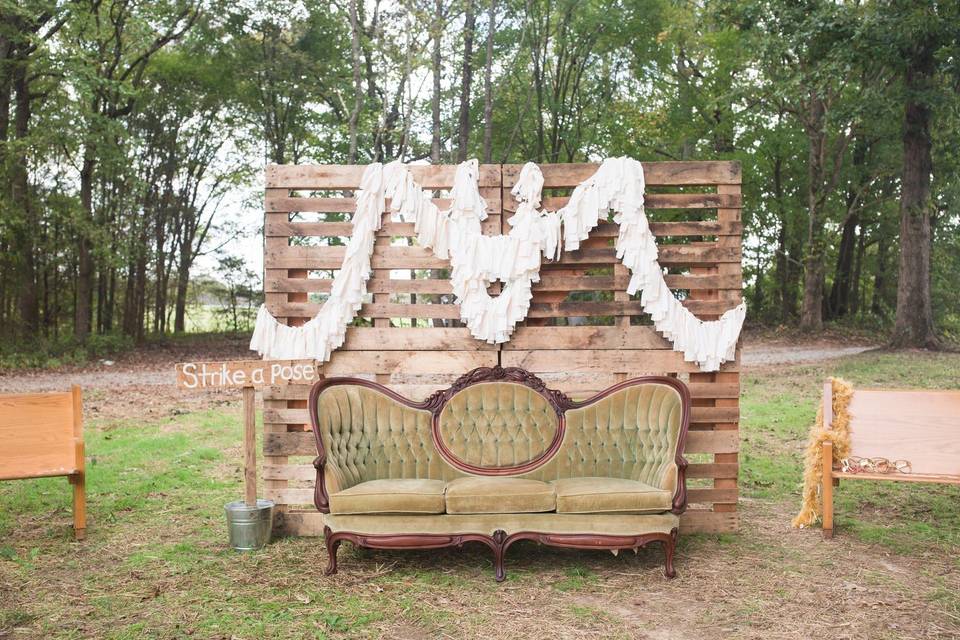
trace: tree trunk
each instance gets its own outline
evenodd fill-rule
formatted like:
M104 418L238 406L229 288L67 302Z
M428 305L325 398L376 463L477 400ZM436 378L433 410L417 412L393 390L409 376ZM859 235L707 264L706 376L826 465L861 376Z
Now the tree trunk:
M127 274L124 298L122 322L122 329L125 336L136 337L136 263L134 257L135 253L131 251L127 266Z
M808 228L806 253L804 261L803 297L801 311L800 328L807 330L820 330L822 326L822 314L824 279L824 201L823 184L826 137L824 126L826 110L822 99L813 94L810 101L810 110L806 127L809 147L808 152L808 182L807 189L808 211Z
M145 336L146 314L146 291L147 287L146 268L147 262L146 249L148 238L145 229L141 231L138 246L143 248L139 251L136 267L135 297L136 301L135 322L135 339L138 344L143 342Z
M103 324L104 331L108 333L112 332L113 328L114 307L116 298L117 271L115 267L111 266L108 272L109 276L107 292L107 299L105 305L105 314ZM114 244L114 252L117 247Z
M360 29L357 4L361 0L350 0L351 42L353 83L354 89L354 104L349 117L349 147L348 164L355 164L357 159L358 145L358 124L363 98L363 89L361 79L361 62ZM177 311L179 318L180 310L179 305ZM175 329L175 331L182 331L182 329Z
M28 137L31 112L31 100L27 64L22 62L13 69L16 110L14 125L14 135L18 144L15 145L10 173L11 203L14 210L20 213L21 225L17 233L21 264L21 275L19 285L19 313L23 331L26 336L36 337L39 327L39 316L36 280L36 262L35 233L37 224L34 218L30 194L26 138Z
M174 332L178 333L185 332L185 311L189 282L190 264L192 260L190 256L190 251L186 249L182 249L180 253L175 304Z
M483 158L485 163L492 163L492 125L493 109L492 86L492 62L494 50L494 41L496 25L496 0L490 0L488 11L488 29L486 41L486 56L484 78L484 121Z
M435 14L432 29L433 33L432 66L433 91L431 104L432 110L432 130L431 161L435 164L441 163L441 121L440 116L441 84L441 53L443 18L442 13L443 5L442 0L435 0Z
M853 285L853 277L852 273L855 255L858 245L858 236L862 236L862 232L858 234L860 223L860 200L868 182L865 169L868 145L862 138L858 138L854 145L852 161L853 181L846 195L846 214L842 230L833 280L828 303L828 312L831 319L849 315L851 305L850 298Z
M462 69L458 135L458 148L457 161L462 162L467 159L470 134L470 106L473 66L472 62L475 25L474 0L466 0L464 32L464 53Z
M774 194L780 221L777 243L776 268L777 294L775 299L779 302L780 319L784 324L789 321L794 304L795 293L791 281L791 267L788 246L788 229L789 225L787 210L784 202L783 183L783 158L779 156L775 158L773 168Z
M932 308L930 267L931 245L931 207L932 142L930 135L931 113L923 94L932 85L935 66L933 45L927 42L909 63L906 74L908 96L904 111L902 186L900 208L900 250L898 274L897 303L892 345L898 347L938 348L939 342L934 327Z
M859 215L854 212L848 214L843 225L840 244L838 250L834 279L831 289L828 306L830 318L838 318L847 315L849 311L849 303L852 284L852 273L855 254L858 242L857 230L859 223Z
M862 293L861 282L862 267L866 246L864 229L862 225L858 234L857 249L854 264L849 300L849 316L856 316L862 308L862 302L861 297Z
M888 275L888 267L889 241L882 224L878 234L877 263L876 271L874 275L874 281L873 294L871 304L871 313L880 318L887 318L886 294Z
M83 342L90 335L94 269L91 241L85 225L93 223L93 205L92 201L93 177L95 165L94 150L88 143L84 153L84 157L80 175L80 199L84 220L76 232L78 247L78 267L76 289L74 328L74 336Z
M806 330L822 330L823 318L822 314L824 279L822 236L822 229L818 228L822 223L820 219L821 213L818 208L811 207L809 211L810 219L807 253L804 262L803 294L800 327Z

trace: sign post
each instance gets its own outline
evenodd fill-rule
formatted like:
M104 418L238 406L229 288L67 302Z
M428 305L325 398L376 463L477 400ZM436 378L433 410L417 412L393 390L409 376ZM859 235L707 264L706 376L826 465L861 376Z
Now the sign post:
M185 389L198 390L211 388L242 387L243 403L243 422L245 503L254 508L257 504L256 457L256 387L311 383L320 378L318 364L313 360L250 360L246 361L203 362L183 363L176 365L177 387Z

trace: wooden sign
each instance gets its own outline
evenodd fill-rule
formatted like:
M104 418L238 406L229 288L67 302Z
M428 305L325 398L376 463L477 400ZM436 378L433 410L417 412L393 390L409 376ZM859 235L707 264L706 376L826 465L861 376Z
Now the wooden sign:
M297 384L310 384L319 379L319 368L315 360L248 360L238 361L184 363L176 365L177 387L189 389L199 389L221 387L255 387Z
M249 360L237 361L183 363L176 365L177 387L191 390L226 387L241 387L243 393L245 503L250 506L257 506L255 391L256 387L298 384L311 384L320 378L320 368L315 360Z

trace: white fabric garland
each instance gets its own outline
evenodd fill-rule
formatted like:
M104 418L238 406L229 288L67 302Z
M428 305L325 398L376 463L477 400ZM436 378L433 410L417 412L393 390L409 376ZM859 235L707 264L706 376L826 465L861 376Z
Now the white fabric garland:
M577 250L579 244L611 209L615 212L614 221L620 226L616 246L617 257L633 274L626 290L630 296L640 290L643 309L652 319L657 330L672 343L674 350L683 352L686 362L696 362L702 371L716 371L725 361L734 359L736 346L746 314L745 301L728 310L717 321L703 321L690 312L670 291L658 260L658 249L645 214L644 203L645 180L641 163L629 157L605 159L595 174L575 188L566 206L558 211L562 218L566 251Z
M365 170L357 197L352 234L340 272L335 276L331 292L317 316L298 328L282 325L261 305L250 347L269 359L312 357L325 362L344 341L346 329L362 305L371 271L370 260L386 197L390 199L392 218L413 221L420 246L431 248L436 257L451 260L451 284L462 319L474 337L494 344L508 341L516 325L529 311L532 283L539 281L540 258L559 259L561 250L561 220L565 249L574 250L613 209L620 231L616 244L617 256L632 274L627 293L641 292L641 303L657 328L689 362L697 362L703 371L716 371L724 361L734 358L736 345L745 315L745 303L729 310L717 321L700 321L668 289L657 256L657 248L644 211L644 181L642 164L629 158L605 159L596 173L575 189L567 205L554 215L540 210L543 175L534 163L525 164L512 191L519 204L516 214L508 220L512 228L507 235L484 236L479 223L486 218L486 205L477 188L479 169L476 159L462 163L456 170L449 211L439 211L403 163L371 164ZM486 292L489 283L503 281L502 293L493 298Z

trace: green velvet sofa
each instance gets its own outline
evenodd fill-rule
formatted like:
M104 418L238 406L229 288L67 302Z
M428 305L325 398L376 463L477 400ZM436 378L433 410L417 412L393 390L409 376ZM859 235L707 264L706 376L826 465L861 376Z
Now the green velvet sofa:
M645 377L626 380L586 400L574 401L521 368L478 368L421 402L412 401L375 382L352 378L325 378L312 387L309 406L318 451L315 505L325 515L325 540L329 556L328 575L337 572L337 549L344 539L362 547L382 549L435 548L479 542L493 550L496 580L505 579L504 554L514 542L525 539L559 547L620 550L661 542L665 551L665 576L674 577L673 559L680 515L686 506L684 443L689 423L690 395L686 385L672 377Z

